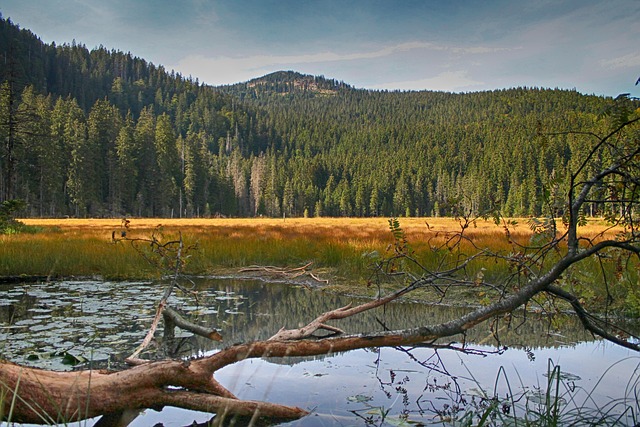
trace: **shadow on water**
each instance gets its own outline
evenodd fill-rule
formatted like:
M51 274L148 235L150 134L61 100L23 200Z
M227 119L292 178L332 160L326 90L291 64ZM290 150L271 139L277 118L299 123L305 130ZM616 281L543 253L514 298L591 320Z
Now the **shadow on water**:
M605 370L619 360L631 360L609 371L591 400L619 395L621 381L629 381L629 366L639 363L626 351L595 340L570 316L550 320L537 314L521 314L491 325L482 325L463 336L449 338L440 344L466 342L482 352L497 354L480 356L429 348L394 348L359 350L319 357L243 361L218 372L215 376L241 398L265 400L298 406L315 411L312 415L292 425L400 425L403 417L420 423L453 415L460 407L460 396L472 390L499 390L506 394L511 387L534 388L545 382L549 358L566 369L579 389L594 386ZM146 334L163 291L162 285L146 282L65 281L61 282L0 286L0 357L20 363L56 370L93 366L118 368ZM154 357L168 347L182 356L205 355L235 343L269 338L282 327L294 328L307 323L322 313L358 301L351 298L291 285L256 281L197 278L188 287L189 292L172 296L171 304L189 314L196 323L215 327L223 335L223 343L213 342L176 330L176 339L163 347L161 330L146 357ZM389 305L333 324L350 333L434 324L459 317L466 312L465 308L434 306L407 302ZM148 411L131 425L184 425L208 420L211 415L166 408L161 412ZM505 376L499 382L499 371ZM507 377L513 384L504 384Z

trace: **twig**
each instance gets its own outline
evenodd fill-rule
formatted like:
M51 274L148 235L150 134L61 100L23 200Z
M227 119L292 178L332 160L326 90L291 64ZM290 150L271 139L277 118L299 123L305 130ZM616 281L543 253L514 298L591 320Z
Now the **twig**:
M263 271L270 274L275 274L284 276L290 279L295 279L302 276L307 275L313 279L319 282L328 284L329 280L319 278L318 276L311 272L306 269L311 266L314 262L310 262L300 267L290 268L284 268L272 266L260 266L254 265L245 267L238 270L241 272L250 272Z
M166 302L161 301L158 305L152 324L143 341L140 345L134 352L134 353L125 360L134 359L132 360L138 359L138 355L148 346L153 338L159 322L160 317L162 313L166 306Z
M310 272L309 273L310 277L311 277L315 280L319 282L322 282L328 284L329 282L329 280L325 279L321 279L319 278L314 274Z

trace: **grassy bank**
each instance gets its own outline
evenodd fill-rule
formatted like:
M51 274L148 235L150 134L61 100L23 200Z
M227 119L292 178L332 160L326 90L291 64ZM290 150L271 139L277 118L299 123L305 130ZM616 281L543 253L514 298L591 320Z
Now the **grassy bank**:
M160 224L165 240L174 239L181 233L186 244L198 246L190 255L187 273L204 274L221 269L242 267L251 265L300 266L312 261L315 268L331 269L337 274L354 280L368 276L370 260L361 255L375 251L383 255L393 240L387 218L360 219L338 218L304 219L132 219L126 233L129 238L148 238ZM118 237L122 229L120 219L23 219L24 224L40 228L41 232L30 234L14 234L0 237L2 256L0 263L0 275L101 275L108 278L137 278L148 277L156 273L126 243L112 244L112 232ZM416 252L425 254L430 248L442 245L451 234L461 228L454 219L402 219L401 225ZM478 246L509 249L502 229L489 221L482 221L465 232ZM525 241L531 233L526 225L519 225L511 237Z
M121 219L23 219L24 223L41 231L29 234L25 233L0 236L0 276L99 276L109 279L137 279L158 277L159 272L151 266L126 242L113 243L112 238L125 230L128 238L148 238L161 224L162 240L176 239L180 232L186 244L197 246L190 252L185 271L190 274L213 274L223 272L236 272L241 268L253 265L291 268L313 263L309 269L333 285L362 293L371 274L372 257L364 254L388 255L393 238L386 218L342 218L258 219L132 219L127 230L122 229ZM400 223L416 256L425 267L436 269L443 258L443 249L435 252L434 248L442 247L460 228L460 224L452 218L403 218ZM527 244L532 233L525 220L512 227L508 239L503 228L490 221L478 221L463 232L467 238L455 253L444 254L453 258L476 252L469 241L477 247L507 254L518 250L517 243ZM485 262L468 267L470 276L481 270L488 279L507 274L508 267L504 262ZM578 274L586 281L598 276L602 265L595 261L582 266ZM581 229L585 235L594 236L608 229L604 222L593 221ZM597 284L589 284L588 295L596 299L605 291ZM620 284L615 292L629 292ZM637 274L625 280L634 280Z

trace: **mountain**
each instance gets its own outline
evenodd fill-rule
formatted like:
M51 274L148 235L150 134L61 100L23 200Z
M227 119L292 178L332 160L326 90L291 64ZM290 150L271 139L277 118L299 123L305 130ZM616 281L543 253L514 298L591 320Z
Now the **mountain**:
M279 71L242 83L219 87L218 89L242 99L250 98L255 99L274 96L295 96L295 95L308 97L323 96L333 96L337 95L342 91L347 91L353 89L348 84L320 76L304 75L294 71Z
M497 208L507 215L536 215L555 202L548 197L566 185L565 177L589 149L589 140L564 134L549 139L541 133L574 130L600 132L609 128L613 118L605 113L614 100L571 91L539 88L521 88L460 94L431 91L404 92L357 89L341 81L284 70L239 84L211 87L126 53L101 47L91 50L80 44L63 45L45 44L34 34L0 18L0 53L4 58L0 72L1 201L20 197L29 204L25 215L52 216L199 216L214 215L237 216L362 216L479 214ZM602 214L607 206L590 206L589 214Z

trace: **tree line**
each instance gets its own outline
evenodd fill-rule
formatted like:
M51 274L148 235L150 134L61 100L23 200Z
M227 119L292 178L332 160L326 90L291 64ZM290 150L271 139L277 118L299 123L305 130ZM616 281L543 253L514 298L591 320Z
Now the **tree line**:
M37 36L4 18L0 19L0 51L3 55L0 94L1 180L2 200L21 199L28 203L24 215L45 216L329 216L440 216L466 214L498 209L508 216L538 215L549 201L549 192L562 185L573 160L588 148L570 133L550 139L538 136L545 131L575 129L594 131L606 128L612 118L606 114L611 99L558 89L524 88L461 94L428 91L396 92L356 89L341 81L283 71L237 85L211 87L123 52L98 47L91 50L78 43L59 45L42 43ZM602 215L610 206L589 205L587 214Z

